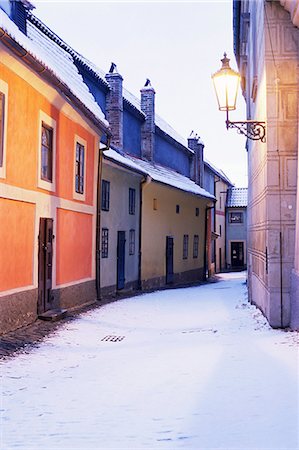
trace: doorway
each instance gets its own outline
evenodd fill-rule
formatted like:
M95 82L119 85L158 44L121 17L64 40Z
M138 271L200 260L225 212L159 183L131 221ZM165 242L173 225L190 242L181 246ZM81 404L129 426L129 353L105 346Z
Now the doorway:
M38 258L38 314L41 314L53 308L52 281L52 271L53 249L53 219L45 218L40 218L39 232L38 243L39 241Z
M125 284L125 241L126 243L125 235L125 231L118 231L117 250L117 290L120 290L124 288Z
M174 276L173 269L173 249L174 245L173 241L173 237L169 236L166 236L166 284L170 284L173 283Z
M231 262L232 268L243 268L244 266L244 243L242 242L231 242Z

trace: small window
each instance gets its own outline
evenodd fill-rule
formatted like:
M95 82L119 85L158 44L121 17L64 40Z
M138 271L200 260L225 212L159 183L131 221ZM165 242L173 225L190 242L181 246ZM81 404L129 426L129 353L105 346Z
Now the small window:
M193 244L193 258L198 258L199 239L199 236L198 235L194 235Z
M109 230L106 228L102 228L102 232L101 247L101 254L102 258L108 258L108 246L109 234Z
M195 209L195 214L198 218L199 214L199 209L197 206Z
M243 213L241 212L230 212L229 215L229 222L232 223L243 223Z
M4 153L4 129L5 111L5 96L3 92L0 92L0 167L3 167Z
M221 237L222 233L222 227L223 226L219 225L219 234Z
M153 200L153 210L157 210L157 200L155 197Z
M135 230L133 229L132 228L129 232L129 255L134 255L135 253Z
M48 182L52 182L53 178L53 129L47 125L42 121L41 134L41 179Z
M176 207L176 214L179 214L180 212L180 205L177 204Z
M183 237L183 259L187 259L188 257L188 247L189 239L189 235L186 235L186 233Z
M84 192L84 178L85 166L84 168L85 160L85 150L84 145L80 144L82 143L77 142L76 145L76 153L75 174L75 189L76 193L83 194Z
M133 188L129 188L129 213L130 215L134 215L135 213L136 195L136 190Z
M101 209L105 211L109 211L110 205L110 182L106 180L102 180L102 184L101 203Z

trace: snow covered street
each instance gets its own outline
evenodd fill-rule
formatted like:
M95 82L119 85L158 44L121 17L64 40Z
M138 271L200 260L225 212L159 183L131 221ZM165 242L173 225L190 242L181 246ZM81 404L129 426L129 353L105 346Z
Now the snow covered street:
M298 346L298 334L271 329L259 311L246 301L245 273L222 274L219 282L193 287L160 291L118 301L84 314L72 322L64 324L54 335L48 338L37 348L2 362L1 449L147 449L239 449L299 449Z

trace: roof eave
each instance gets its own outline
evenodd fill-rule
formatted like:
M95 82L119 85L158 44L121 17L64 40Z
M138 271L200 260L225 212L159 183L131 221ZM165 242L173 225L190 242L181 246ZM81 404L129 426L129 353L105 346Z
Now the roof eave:
M64 83L48 68L17 42L0 26L0 41L11 51L35 72L57 89L59 89L64 96L77 108L98 128L109 136L111 136L111 132L108 126L97 117L96 117L94 113L88 109L76 95L70 90L68 86Z

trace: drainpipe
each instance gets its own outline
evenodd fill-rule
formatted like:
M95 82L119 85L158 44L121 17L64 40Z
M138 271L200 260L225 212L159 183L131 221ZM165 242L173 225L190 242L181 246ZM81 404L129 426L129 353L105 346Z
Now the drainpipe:
M204 242L205 240L204 259L204 280L207 280L208 277L207 276L208 269L207 264L207 256L208 244L207 240L208 236L208 212L214 208L216 206L212 205L214 206L206 206L205 213L205 237Z
M110 136L107 136L107 144L102 147L100 146L104 144L100 143L98 163L97 172L97 204L96 209L97 207L96 220L96 288L97 300L100 301L101 299L101 289L100 270L101 250L100 246L101 238L100 240L101 230L101 185L102 173L103 155L103 151L109 150L110 146L110 140L111 140Z
M143 191L144 187L151 183L152 179L149 175L146 175L142 180L140 184L140 197L139 218L139 246L138 250L139 254L138 267L138 290L142 290L141 269L141 259L142 255L141 250L141 244L142 238L141 240L142 234L142 209Z

